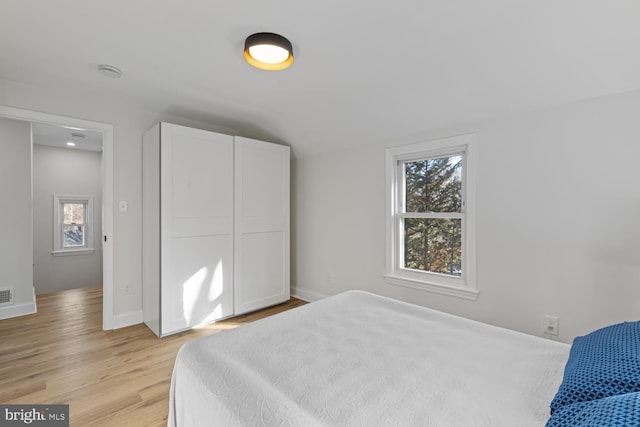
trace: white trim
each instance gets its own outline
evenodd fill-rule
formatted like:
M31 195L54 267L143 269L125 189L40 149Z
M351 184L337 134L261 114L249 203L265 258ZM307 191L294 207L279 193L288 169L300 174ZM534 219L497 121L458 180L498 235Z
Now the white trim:
M385 282L389 284L407 287L415 289L424 290L438 294L456 297L476 301L479 293L476 289L469 289L459 286L450 286L442 284L429 282L422 280L418 280L390 275L384 275Z
M0 306L0 320L2 320L25 315L33 314L37 312L36 307L35 300L31 302L17 304L13 304L4 306Z
M304 289L297 287L291 287L291 296L302 300L308 302L312 302L320 300L328 297L327 295L321 294L314 291Z
M113 240L114 236L113 227L113 125L109 124L22 109L0 105L0 116L25 121L78 127L100 131L103 136L102 167L102 176L103 190L102 207L103 211L102 220L103 267L103 330L113 329ZM103 235L109 237L105 243Z
M92 254L95 252L95 248L91 247L93 248L75 249L54 250L50 252L52 255L57 257L62 256L88 255Z
M402 218L413 218L436 219L440 218L445 219L461 219L465 216L461 213L449 212L446 213L432 212L425 213L407 212L397 214Z
M113 324L112 322L113 329L117 329L143 323L143 311L141 310L139 311L131 312L122 314L114 315L113 318Z
M101 129L103 136L102 169L102 198L102 235L100 239L103 246L103 330L113 329L114 306L113 308L114 292L113 285L114 267L113 260L114 256L113 251L113 243L115 238L113 222L113 193L114 179L113 175L114 167L114 154L113 125L107 124Z
M467 134L425 142L385 149L386 188L385 211L385 282L394 285L400 285L446 295L475 300L478 294L476 287L476 256L475 251L476 237L475 209L476 205L475 134ZM398 260L400 236L402 232L399 228L398 216L405 217L439 217L444 215L429 213L403 213L399 206L402 186L401 181L405 176L398 171L398 162L413 159L417 156L434 157L450 155L464 152L465 166L463 170L464 226L465 232L462 237L463 253L463 278L411 270L401 268Z

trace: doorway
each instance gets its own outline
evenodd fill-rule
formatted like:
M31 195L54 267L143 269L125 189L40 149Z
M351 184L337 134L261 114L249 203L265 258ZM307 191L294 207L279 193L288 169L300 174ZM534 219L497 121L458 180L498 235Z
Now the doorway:
M102 187L101 204L102 218L101 235L96 235L94 244L102 246L102 275L103 297L103 330L113 329L113 247L112 243L113 233L113 126L109 124L62 116L3 106L0 106L0 116L3 117L32 123L54 125L100 133L102 137L102 150L101 163Z
M102 236L102 175L101 171L103 138L101 132L80 128L31 122L33 245L33 280L36 296L72 289L102 286L102 248L100 236Z

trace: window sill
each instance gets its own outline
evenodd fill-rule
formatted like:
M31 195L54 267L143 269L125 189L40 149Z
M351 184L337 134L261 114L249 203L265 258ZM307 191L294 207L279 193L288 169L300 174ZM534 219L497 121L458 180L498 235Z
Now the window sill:
M407 287L420 290L469 300L476 301L479 294L478 290L458 287L434 283L392 275L384 275L385 282L389 284Z
M64 256L87 255L94 254L95 250L94 248L82 248L84 249L79 249L59 250L55 250L50 253L54 256Z

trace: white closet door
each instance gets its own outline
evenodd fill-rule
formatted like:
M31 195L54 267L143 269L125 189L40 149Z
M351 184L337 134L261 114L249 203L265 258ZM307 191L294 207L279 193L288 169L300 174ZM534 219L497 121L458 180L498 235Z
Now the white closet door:
M161 123L161 231L162 235L161 252L161 265L162 287L160 298L161 312L161 330L164 335L232 315L233 307L233 137L200 130Z
M289 231L290 223L289 208L290 156L288 147L239 137L235 137L235 200L236 216L235 225L236 231L235 254L235 315L240 314L288 300L290 295L290 241Z

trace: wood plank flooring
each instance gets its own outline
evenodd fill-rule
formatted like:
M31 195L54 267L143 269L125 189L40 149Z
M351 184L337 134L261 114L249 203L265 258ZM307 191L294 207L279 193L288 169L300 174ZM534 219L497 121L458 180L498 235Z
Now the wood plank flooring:
M181 345L190 340L229 329L305 304L305 302L294 298L283 304L188 331L159 340L144 324L111 331L102 331L102 287L65 291L36 297L38 313L0 321L0 404L70 404L70 426L165 426L167 421L169 384L176 354Z

